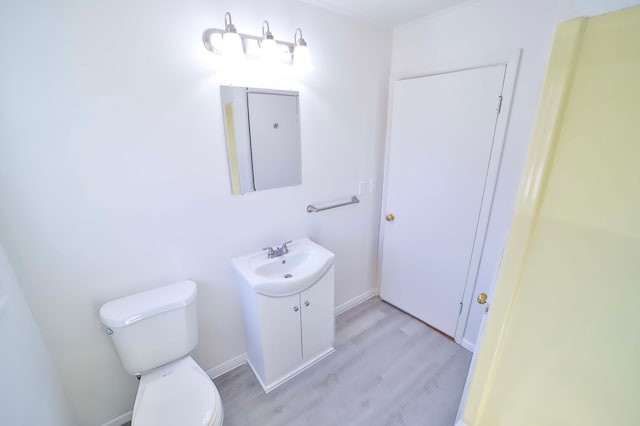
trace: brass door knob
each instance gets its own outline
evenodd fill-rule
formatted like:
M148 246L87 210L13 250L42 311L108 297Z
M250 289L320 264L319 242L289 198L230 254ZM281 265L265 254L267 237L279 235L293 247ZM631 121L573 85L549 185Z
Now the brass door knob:
M386 218L386 221L390 222L394 221L395 217L393 214L387 214L385 218Z
M487 294L485 293L480 293L477 298L477 302L480 304L485 304L487 301Z

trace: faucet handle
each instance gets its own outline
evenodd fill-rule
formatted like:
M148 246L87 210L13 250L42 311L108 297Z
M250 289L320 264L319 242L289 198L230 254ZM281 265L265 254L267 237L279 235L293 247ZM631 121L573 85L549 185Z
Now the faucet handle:
M284 253L288 253L289 251L287 244L293 243L292 242L292 240L290 240L283 243L281 248Z
M263 250L268 250L268 254L267 252L268 258L273 258L275 255L275 249L274 251L273 247L267 247L262 249Z

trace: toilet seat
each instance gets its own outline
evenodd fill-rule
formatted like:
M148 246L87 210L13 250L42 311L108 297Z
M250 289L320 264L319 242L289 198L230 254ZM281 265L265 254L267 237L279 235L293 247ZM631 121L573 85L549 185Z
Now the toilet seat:
M132 426L217 426L222 425L223 413L221 398L213 382L191 357L188 356L144 374L140 380L133 411Z

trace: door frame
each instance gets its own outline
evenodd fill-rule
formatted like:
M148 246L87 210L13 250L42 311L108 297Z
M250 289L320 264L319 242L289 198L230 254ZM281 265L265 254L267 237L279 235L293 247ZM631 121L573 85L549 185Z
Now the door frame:
M425 77L454 72L501 65L506 67L503 84L501 109L497 117L487 175L485 183L474 243L462 299L463 306L457 322L454 341L474 353L479 346L475 344L475 348L463 343L463 338L471 306L486 237L503 153L522 50L517 49L507 51L497 52L473 58L456 60L446 67L429 67L416 70L397 71L391 74L389 80L389 93L387 109L387 124L384 155L383 182L379 228L377 270L377 288L379 293L381 285L381 270L382 266L385 228L384 218L387 207L387 197L389 162L391 143L392 113L394 98L394 87L396 81L414 78ZM488 287L492 289L496 283L492 282ZM478 335L476 342L480 341L482 336Z

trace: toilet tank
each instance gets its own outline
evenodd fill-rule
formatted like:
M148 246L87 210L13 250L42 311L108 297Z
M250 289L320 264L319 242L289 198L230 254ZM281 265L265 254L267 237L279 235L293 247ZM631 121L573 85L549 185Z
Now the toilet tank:
M177 283L131 295L108 302L101 307L99 313L101 321L107 328L125 370L131 374L139 374L178 359L188 354L195 348L198 339L197 328L197 312L196 303L197 287L194 281L183 281Z

